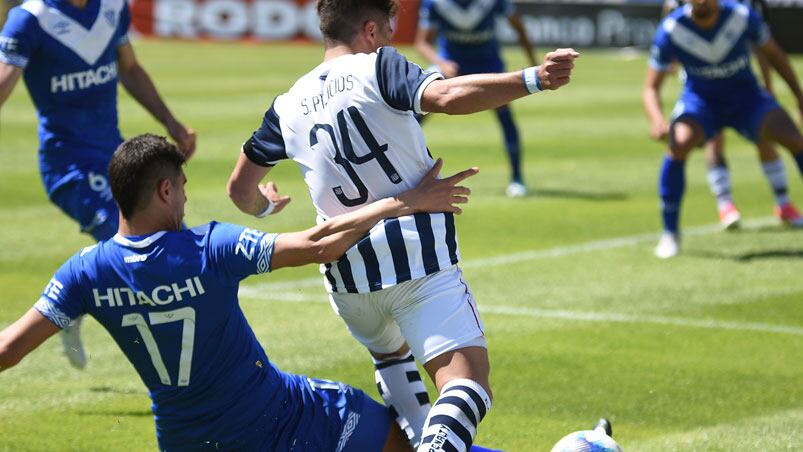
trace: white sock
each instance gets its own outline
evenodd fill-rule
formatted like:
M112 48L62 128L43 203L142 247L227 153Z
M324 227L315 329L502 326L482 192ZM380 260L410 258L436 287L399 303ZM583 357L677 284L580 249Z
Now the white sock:
M412 445L416 446L421 440L421 433L431 406L425 385L418 370L415 360L410 351L403 358L388 360L380 360L374 359L376 381L378 390L386 405L402 430L406 433Z
M466 451L470 449L477 432L477 427L491 407L491 400L485 390L475 381L468 379L454 379L443 386L440 396L431 409L424 428L422 441L416 452L451 451Z
M788 195L788 188L785 167L781 158L776 160L762 163L762 168L767 179L775 195L776 202L780 207L790 202Z
M733 203L731 192L731 183L729 171L726 166L716 166L708 168L707 177L711 193L716 197L718 208L722 208L727 204Z

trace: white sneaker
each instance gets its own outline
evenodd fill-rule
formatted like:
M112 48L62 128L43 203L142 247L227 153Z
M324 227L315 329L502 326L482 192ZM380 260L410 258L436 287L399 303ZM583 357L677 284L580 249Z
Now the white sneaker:
M680 239L677 233L664 232L661 237L654 251L655 256L661 259L666 259L674 257L678 255L680 251Z
M525 197L528 193L528 189L523 183L514 181L510 183L506 189L506 196L513 198Z
M64 350L66 356L72 366L78 369L83 369L86 365L86 359L80 335L80 328L83 317L82 316L75 319L69 327L65 328L61 331L60 336Z

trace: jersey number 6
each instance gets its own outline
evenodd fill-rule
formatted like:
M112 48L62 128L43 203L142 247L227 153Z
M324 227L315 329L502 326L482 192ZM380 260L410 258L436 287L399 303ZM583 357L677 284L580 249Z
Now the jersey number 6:
M347 107L348 113L359 133L369 150L365 155L357 156L350 138L344 110L340 111L337 116L338 127L342 140L343 153L338 145L333 127L328 124L317 124L310 130L310 147L318 145L318 130L324 130L329 134L335 150L334 160L338 165L342 166L358 192L358 198L348 198L343 192L342 186L337 186L332 189L339 201L348 208L365 203L368 197L368 192L366 187L351 164L359 165L375 159L391 182L395 184L402 182L401 176L385 154L389 148L387 144L379 145L356 107Z

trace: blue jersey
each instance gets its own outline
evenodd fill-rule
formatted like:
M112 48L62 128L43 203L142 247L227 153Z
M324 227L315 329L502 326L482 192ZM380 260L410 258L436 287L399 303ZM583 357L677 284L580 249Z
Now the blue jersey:
M0 61L24 69L24 79L37 110L39 119L40 167L48 193L52 193L74 169L83 167L85 162L107 164L116 148L122 141L118 127L117 104L117 47L128 42L127 33L130 22L130 14L126 0L90 0L84 9L75 8L66 0L28 0L20 6L12 9L0 36Z
M34 307L61 328L82 314L90 314L107 330L132 364L149 390L160 449L167 450L208 447L224 450L316 450L333 449L346 423L355 419L332 410L332 406L310 402L325 396L323 389L305 377L282 373L271 363L247 322L238 303L238 283L246 276L270 271L275 235L237 226L212 222L207 225L178 232L160 232L147 236L114 238L83 250L68 260L55 274Z
M475 68L501 68L500 48L496 35L495 26L497 17L508 17L514 13L514 7L510 0L424 0L421 5L419 19L421 28L434 29L438 31L437 46L439 54L444 58L452 60L460 65L462 74L464 68L471 72Z
M684 89L709 100L727 102L736 93L747 91L756 91L760 89L750 66L750 45L761 46L770 39L769 29L758 13L749 7L726 0L720 3L720 15L718 23L712 28L703 30L696 26L691 17L691 6L687 5L672 12L663 20L659 27L654 40L650 62L651 67L660 71L667 70L673 60L679 60L688 76Z

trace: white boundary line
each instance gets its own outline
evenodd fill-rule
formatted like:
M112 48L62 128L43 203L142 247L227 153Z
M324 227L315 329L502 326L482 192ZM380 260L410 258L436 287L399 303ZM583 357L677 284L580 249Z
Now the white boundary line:
M776 325L760 323L695 319L649 315L639 315L574 311L533 308L521 308L506 306L486 306L480 308L481 313L509 315L584 321L635 323L644 323L713 329L775 333L795 335L803 335L803 327ZM542 250L533 250L461 262L461 268L483 268L499 266L515 263L632 246L657 240L658 234L643 234L589 242L581 244ZM246 298L265 298L277 301L290 302L326 302L325 295L307 295L297 291L311 287L323 287L322 277L318 277L273 283L264 283L240 287L240 296ZM708 225L684 230L684 236L699 236L716 232L721 229L719 225ZM769 217L746 222L746 226L755 228L773 224L778 221Z

